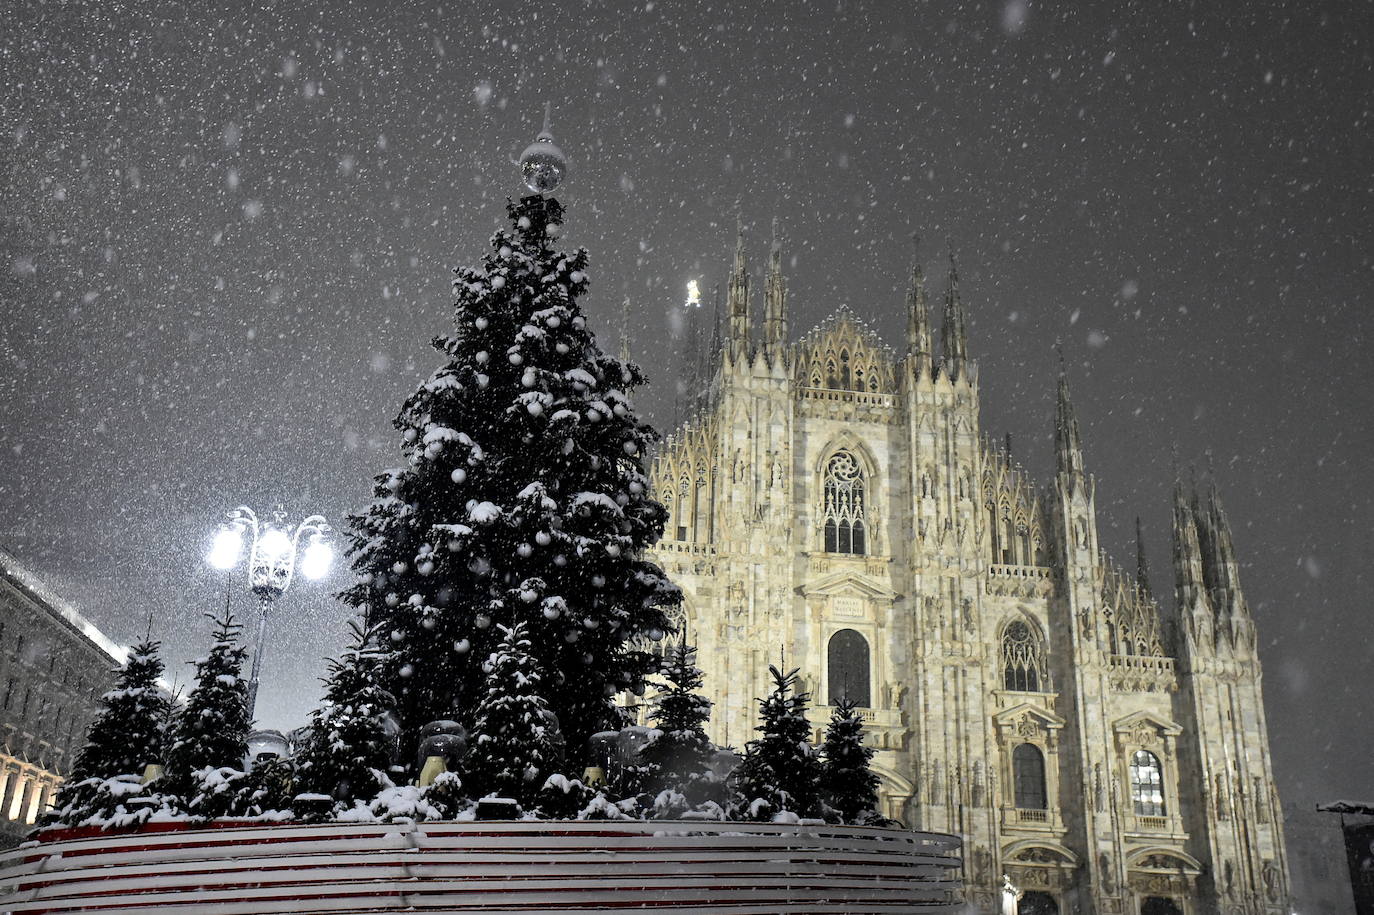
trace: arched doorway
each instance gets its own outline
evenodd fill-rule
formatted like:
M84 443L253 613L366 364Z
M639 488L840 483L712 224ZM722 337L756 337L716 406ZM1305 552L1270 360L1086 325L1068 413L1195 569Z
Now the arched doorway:
M1059 908L1056 899L1050 894L1040 891L1026 891L1018 903L1018 915L1059 915Z
M1166 897L1153 896L1143 899L1140 915L1184 915L1183 910L1174 899Z

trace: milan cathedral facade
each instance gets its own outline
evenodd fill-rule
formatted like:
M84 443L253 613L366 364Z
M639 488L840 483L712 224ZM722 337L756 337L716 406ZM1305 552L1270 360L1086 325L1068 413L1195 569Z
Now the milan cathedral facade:
M1087 470L1068 385L1061 376L1056 409L1056 474L1036 481L980 432L978 367L969 355L957 274L951 264L937 351L921 268L912 269L904 356L897 357L843 309L798 342L789 342L786 293L776 241L766 270L761 335L752 318L751 281L741 239L729 285L724 338L715 349L707 401L657 454L653 483L672 517L654 556L683 588L690 637L700 648L717 740L740 747L749 739L769 663L800 668L821 728L828 704L845 696L861 706L883 781L884 812L910 827L955 833L964 839L966 898L982 911L997 912L1004 873L1025 892L1020 911L1138 915L1288 915L1288 875L1280 809L1271 769L1254 624L1240 585L1229 523L1214 485L1202 496L1179 485L1174 492L1174 601L1158 602L1142 560L1129 574L1099 550L1094 478Z

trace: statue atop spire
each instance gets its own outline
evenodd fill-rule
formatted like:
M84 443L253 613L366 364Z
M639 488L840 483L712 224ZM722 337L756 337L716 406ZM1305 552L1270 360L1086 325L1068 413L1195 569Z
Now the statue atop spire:
M931 372L932 346L929 311L925 287L925 279L920 259L920 235L913 233L913 253L911 275L906 301L908 314L907 339L907 351L913 373L916 377Z
M959 293L957 265L951 249L948 282L945 301L942 330L942 357L946 374L952 381L966 374L967 352L966 318L964 307Z
M727 307L729 322L729 351L733 359L748 358L751 350L750 338L751 326L749 276L744 246L745 234L742 220L737 213L737 237L733 270L729 282Z
M1141 592L1148 597L1153 597L1150 581L1150 576L1148 562L1145 551L1142 524L1140 516L1136 516L1136 583Z
M1067 373L1061 349L1056 412L1055 436L1058 473L1079 476L1084 474L1084 466L1079 426L1075 411L1070 399L1067 381Z
M787 342L788 327L786 308L786 287L782 272L782 241L778 228L778 221L775 215L772 225L772 238L768 269L765 280L765 342L771 354L780 355Z

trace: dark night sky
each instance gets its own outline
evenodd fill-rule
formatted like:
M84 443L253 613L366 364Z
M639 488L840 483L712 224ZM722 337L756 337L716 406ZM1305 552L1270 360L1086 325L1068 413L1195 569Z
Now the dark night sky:
M135 639L150 612L176 671L202 650L225 580L201 561L216 522L238 502L339 518L365 505L371 474L400 461L390 417L437 360L426 341L448 322L450 268L477 260L517 181L511 159L536 132L545 99L574 170L564 189L570 240L593 254L591 312L610 341L623 296L631 296L633 352L660 382L640 399L662 427L672 422L672 361L682 349L683 291L689 277L707 289L724 278L738 199L760 264L775 214L787 232L794 336L845 302L898 345L911 232L924 234L926 269L942 276L946 236L958 252L989 433L1011 432L1024 462L1043 477L1049 471L1055 338L1063 339L1098 495L1103 544L1120 560L1130 559L1135 514L1143 515L1158 590L1167 590L1170 451L1199 464L1212 449L1261 637L1274 755L1286 801L1374 794L1369 708L1374 621L1370 584L1374 375L1370 247L1374 7L1366 3L878 3L402 4L236 4L193 15L177 4L0 0L0 539L120 642ZM266 662L265 723L300 724L344 627L330 587L301 584L281 601Z

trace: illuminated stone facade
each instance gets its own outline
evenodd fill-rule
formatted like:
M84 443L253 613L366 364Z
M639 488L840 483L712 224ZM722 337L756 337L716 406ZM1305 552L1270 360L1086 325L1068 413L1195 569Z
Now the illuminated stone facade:
M5 552L0 550L0 739L0 846L11 846L20 842L52 798L78 752L97 707L97 700L113 683L112 669L122 651Z
M965 839L967 896L981 911L996 912L1003 873L1027 891L1022 912L1288 914L1288 885L1281 813L1272 778L1253 623L1240 588L1228 522L1216 494L1174 493L1176 608L1155 601L1143 568L1128 574L1098 550L1094 478L1087 471L1066 383L1058 391L1055 476L1045 484L1035 480L980 432L978 366L968 357L963 304L952 267L937 357L920 269L911 278L905 354L893 354L844 309L798 342L788 342L786 295L776 244L766 274L761 338L751 318L750 275L740 245L729 285L725 338L714 350L707 395L696 417L667 441L654 460L654 486L672 517L654 556L684 589L687 623L707 677L716 739L739 747L749 739L770 663L799 668L814 701L813 724L824 725L827 701L846 694L860 702L877 755L886 812L914 828L957 833Z

